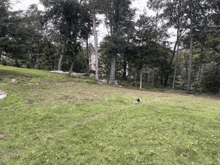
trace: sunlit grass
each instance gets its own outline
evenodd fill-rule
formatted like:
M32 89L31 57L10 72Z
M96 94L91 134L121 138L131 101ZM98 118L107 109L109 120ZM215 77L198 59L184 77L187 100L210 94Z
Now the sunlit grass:
M33 164L114 164L153 164L157 165L172 164L205 164L218 164L219 150L218 142L219 134L219 100L206 97L198 97L190 95L184 95L154 92L140 91L86 83L82 78L82 82L68 82L64 83L58 82L61 78L64 80L75 80L66 76L37 70L21 69L0 66L0 75L3 71L5 76L17 79L26 76L24 83L20 82L12 83L7 80L0 80L0 89L4 90L8 95L7 99L0 101L0 164L2 163L11 165L16 164L26 165ZM134 104L135 99L142 96L143 102L139 104ZM36 82L32 82L36 75L40 79ZM50 79L45 78L51 76Z
M11 82L11 78L12 79L16 78L16 83L30 83L46 81L52 80L51 81L65 80L69 80L72 79L65 75L55 73L51 73L48 71L33 69L19 68L8 66L4 66L0 65L0 81L7 82Z

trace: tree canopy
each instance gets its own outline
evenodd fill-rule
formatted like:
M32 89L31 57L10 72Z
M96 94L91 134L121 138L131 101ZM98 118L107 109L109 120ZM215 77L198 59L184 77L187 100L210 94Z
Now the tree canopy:
M167 87L172 86L178 89L186 89L190 91L218 93L220 88L220 74L219 70L220 60L220 24L219 20L220 14L220 2L217 0L204 0L200 1L192 0L149 0L146 4L147 7L155 11L155 16L150 16L145 12L138 16L136 14L137 9L131 8L132 0L56 0L39 0L45 7L45 11L39 11L37 5L32 5L25 11L10 11L10 1L2 0L0 3L0 56L1 64L21 67L25 67L51 70L60 68L65 71L69 70L69 77L73 71L82 72L88 72L91 70L90 66L91 56L94 50L90 36L96 34L94 24L99 26L99 21L93 16L101 14L104 18L103 22L109 33L103 39L100 43L99 55L99 75L108 79L111 85L115 84L115 80L124 81L137 85L139 80L141 85L143 79L143 86L154 86ZM171 28L175 29L176 40L171 42L167 39L172 36L167 32Z

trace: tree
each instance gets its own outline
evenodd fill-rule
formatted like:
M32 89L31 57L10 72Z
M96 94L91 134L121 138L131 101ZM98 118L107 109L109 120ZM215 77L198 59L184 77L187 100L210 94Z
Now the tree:
M183 9L182 5L181 0L176 0L172 1L166 0L149 0L147 4L149 8L154 9L152 10L156 11L156 23L155 27L159 27L157 26L159 20L162 25L163 26L159 29L166 29L163 31L161 30L158 32L162 34L162 41L166 41L165 40L167 37L168 36L166 32L168 27L174 26L177 30L177 34L175 44L174 42L173 52L171 57L169 61L169 66L168 64L167 71L165 77L163 86L166 87L167 85L168 80L169 76L172 72L172 68L171 68L175 54L176 54L177 45L179 42L181 35L181 31L183 31L181 26L182 22L182 20L181 18ZM155 37L157 43L158 42L162 42L158 40L158 37ZM164 19L168 20L168 23L164 22Z
M219 0L206 0L207 2L207 6L204 6L208 9L210 9L209 12L210 10L209 15L209 19L213 21L209 21L215 24L216 29L219 29L220 27L220 22L219 18L220 14L220 4Z
M7 37L8 30L7 29L7 25L9 18L9 9L8 11L9 5L7 0L3 0L1 1L0 2L0 60L1 62L1 57L3 50L4 52L7 45L6 44L9 39Z
M166 4L166 8L164 9L164 13L161 15L164 17L167 19L168 19L168 25L173 25L176 30L176 39L173 50L172 56L169 62L170 67L176 54L177 58L176 56L176 62L174 70L173 83L173 87L174 89L176 74L176 67L178 59L180 42L181 38L185 31L185 27L183 26L186 22L186 20L184 17L184 0L176 0L172 1L167 1ZM168 78L171 72L170 72L166 75L166 78L165 82L167 86L167 84Z
M155 36L154 35L154 29L152 25L152 22L150 17L146 17L145 15L141 15L139 19L137 20L136 25L136 36L135 40L137 45L137 53L135 58L137 69L138 70L140 70L140 89L142 89L142 70L143 66L149 62L149 56L150 54L148 50L149 50L149 45L150 41L152 41Z
M158 27L159 25L157 21L155 22L156 17L148 17L144 15L141 15L136 24L136 35L135 33L136 39L136 43L138 51L136 59L137 63L136 65L138 70L140 70L141 76L140 74L140 78L142 77L142 69L145 65L146 66L153 68L159 65L152 61L156 59L162 52L162 50L160 53L159 49L162 48L162 44L158 44L163 41L164 41L167 35L166 34L166 29L162 30ZM163 73L162 78L164 80L164 76L166 75L168 71L169 65L167 65L167 62L163 61L166 63L162 64L162 65L166 64L166 68ZM154 50L154 48L153 47L159 48L158 49L158 51ZM165 57L168 57L169 53L167 55L166 53ZM142 84L141 79L140 79L140 84ZM163 80L163 85L165 85L165 84ZM140 88L142 88L141 85Z
M84 40L88 38L87 35L89 34L90 28L88 28L90 21L90 16L86 7L83 3L76 0L58 1L60 0L52 1L54 2L47 0L41 0L41 1L45 6L47 8L46 15L46 19L47 21L51 21L53 24L55 29L58 30L62 37L65 41L65 48L64 53L72 58L72 63L69 70L69 74L67 75L71 76L72 71L77 58L77 56L81 49L81 40Z
M180 42L180 40L185 41L183 42L189 49L189 60L188 79L187 88L188 92L190 90L191 78L192 59L193 49L193 42L196 41L200 40L204 40L205 36L208 32L206 28L208 23L207 19L208 13L211 13L215 15L213 12L209 12L207 11L211 11L210 5L213 4L217 5L217 1L213 2L209 0L195 1L197 0L172 0L174 1L166 0L161 0L163 1L155 0L157 1L150 0L149 3L151 8L156 9L158 8L163 9L161 13L161 17L167 19L168 21L168 25L172 26L177 29L177 38L174 47L173 54L169 63L171 67L174 57L176 53L176 50ZM166 81L168 81L168 79L169 73L166 77ZM218 7L215 7L216 10L212 10L214 11L218 11ZM187 32L185 36L184 35L185 32Z
M41 17L40 13L35 5L33 5L29 7L29 8L26 12L20 11L8 12L7 17L8 18L5 17L3 24L2 23L5 35L5 36L2 35L0 39L2 41L0 45L1 49L4 51L5 55L12 59L14 59L15 63L15 65L20 67L20 64L18 65L18 61L22 62L25 64L27 60L27 62L30 67L34 66L37 62L37 58L39 55L43 50L43 48L41 44L41 40L43 37L41 33L41 26L40 17Z
M110 35L109 35L111 43L111 49L112 47L111 54L111 68L109 84L112 85L113 85L115 80L116 64L117 58L120 39L121 34L121 30L125 27L126 21L125 21L130 11L130 7L131 1L129 0L111 0L105 1L107 0L102 0L102 3L100 3L101 13L102 13L106 16L105 23L109 28L110 30Z
M134 38L135 32L135 21L133 21L135 14L136 9L129 10L131 11L127 13L127 18L124 22L124 26L121 30L120 37L118 43L120 45L118 51L119 55L120 53L119 60L121 63L123 70L123 79L126 80L127 67L129 63L129 58L133 56L134 55L136 50L135 49L135 36Z
M99 79L99 74L98 69L99 71L98 64L98 44L97 37L96 24L95 9L95 8L94 6L92 10L93 24L93 29L94 41L95 55L95 60L96 68L96 72L95 77L97 82Z
M205 2L201 3L202 2L194 0L190 1L186 1L185 4L185 10L186 16L185 16L189 23L184 26L189 28L188 40L189 38L190 44L189 42L190 47L189 60L188 79L187 84L187 89L188 93L190 91L191 81L191 75L192 61L193 47L193 43L195 39L201 38L201 35L204 35L203 31L201 30L205 28L204 20L206 20L206 13Z

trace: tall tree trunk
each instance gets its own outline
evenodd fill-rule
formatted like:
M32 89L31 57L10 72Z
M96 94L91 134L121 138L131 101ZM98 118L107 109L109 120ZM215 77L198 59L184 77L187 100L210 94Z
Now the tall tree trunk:
M137 69L135 72L135 88L137 85Z
M195 87L195 91L197 91L200 80L201 72L202 66L203 65L199 66L199 73Z
M199 67L199 73L197 81L197 87L198 85L199 84L201 75L202 65Z
M69 70L68 76L70 77L72 74L73 69L75 62L75 61L74 59Z
M191 1L190 4L190 22L191 20L190 25L190 46L189 61L189 66L188 75L187 88L187 92L190 92L191 82L191 75L192 61L193 45L193 30L194 22L195 18L193 14L193 1Z
M183 54L184 58L185 70L186 71L185 74L185 78L187 78L188 70L187 59L185 51Z
M126 76L130 75L129 74L129 63L127 61L126 66Z
M171 66L174 58L174 56L176 52L177 42L179 42L179 36L178 36L174 46L173 53L173 54L170 61L169 60L169 65L167 66ZM172 72L167 72L165 76L164 84L165 88L167 85L167 81L168 83L169 76L171 73Z
M169 75L170 74L172 73L168 72L164 74L166 75L163 76L163 85L164 83L163 87L167 87L168 83Z
M124 66L123 75L123 80L126 80L126 74L127 64L125 60L124 59L123 68Z
M112 46L113 51L112 52L111 66L110 77L109 84L112 85L114 84L116 71L116 65L118 48L117 41L118 43L119 27L119 12L120 10L119 5L120 1L118 0L116 0L111 3L111 8L112 6L114 10L114 14L111 15L115 15L109 19L109 23L110 31L111 35L110 38L113 39Z
M175 87L176 71L178 63L179 53L179 45L178 43L177 49L176 60L174 72L173 83L172 89L176 88Z
M93 7L93 14L92 12L93 18L93 28L94 40L95 54L95 60L96 68L96 72L95 77L97 82L99 80L99 76L98 73L99 75L98 70L98 45L97 36L96 25L95 20L96 22L95 14L95 10Z
M167 75L168 74L164 75L163 76L163 87L166 87L167 86L166 82L167 83L166 79Z
M87 71L89 74L89 69L90 71L89 66L89 39L87 38L86 42L87 56Z
M190 92L191 80L191 75L192 61L192 56L193 42L193 38L191 37L190 43L190 47L189 60L189 64L188 75L187 88L187 92Z
M51 71L53 67L51 66L53 66L52 61L51 55L50 57L50 69Z
M152 86L154 86L155 73L154 68L153 69L153 75L152 82Z
M61 70L61 65L63 57L63 55L60 55L59 63L58 66L58 70Z
M30 57L30 67L32 70L33 66L33 64L32 60L33 62L32 52L30 55L31 59Z
M175 64L174 75L173 80L173 84L172 89L176 88L175 87L175 82L176 74L176 70L177 66Z
M178 10L178 18L177 23L178 21L177 26L177 32L176 41L174 46L173 53L171 59L169 63L169 66L171 66L175 55L176 53L176 49L179 49L179 41L181 37L180 31L181 27L181 20L183 20L179 17L181 17L180 8L182 6L182 2L181 0L179 1ZM169 78L169 74L171 74L169 71L166 76L165 82L165 86L167 86L168 78ZM178 50L177 51L178 53ZM174 89L174 86L173 87Z
M1 63L2 53L2 49L0 47L0 61Z
M142 89L142 67L140 70L140 89Z
M173 62L174 57L176 52L177 43L179 42L179 36L177 36L177 39L174 46L173 53L168 65L168 66L172 67L171 66ZM172 73L170 71L166 73L164 77L163 75L163 80L164 78L163 82L163 86L166 87L167 85L167 81L168 83L169 75Z
M164 77L162 73L160 77L161 77L161 85L164 86L164 85L163 82L164 84L163 77Z
M116 59L117 57L115 52L113 55L112 53L111 66L110 77L109 84L112 85L114 84L115 79L116 65Z

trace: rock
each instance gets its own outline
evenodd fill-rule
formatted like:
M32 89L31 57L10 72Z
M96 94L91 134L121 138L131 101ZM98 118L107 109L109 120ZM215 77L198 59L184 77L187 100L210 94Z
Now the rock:
M64 72L61 74L69 74L69 72Z
M116 79L114 82L114 85L112 85L118 87L119 85Z
M86 73L77 73L74 75L78 78L83 78L85 74Z
M99 84L106 84L107 82L107 80L105 79L103 79L96 82Z
M12 82L16 82L16 79L12 79Z
M117 86L121 88L122 86L121 85Z
M72 72L71 75L72 76L76 76L76 72Z
M107 83L107 80L105 79L99 80L103 83Z
M92 73L88 76L91 77L95 77L95 75L96 74Z
M0 100L6 98L7 96L7 94L0 89Z
M6 98L7 97L6 93L5 95L0 95L0 100Z
M63 71L59 70L53 70L55 71L51 71L49 72L56 73L63 73Z

